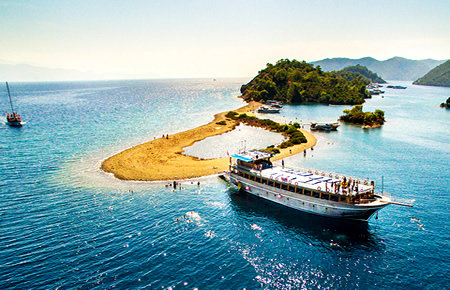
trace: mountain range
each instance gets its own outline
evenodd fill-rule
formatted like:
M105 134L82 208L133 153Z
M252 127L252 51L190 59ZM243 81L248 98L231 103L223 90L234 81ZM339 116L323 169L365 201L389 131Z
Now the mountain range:
M0 60L0 80L7 81L51 81L55 80L60 81L94 80L126 79L139 79L153 77L157 77L157 75L152 75L148 76L138 75L106 73L101 74L99 73L87 72L71 69L64 69L43 67L26 64L9 64Z
M445 62L445 60L435 60L431 59L417 60L413 60L400 57L394 57L384 61L380 61L371 57L365 57L360 59L340 58L328 58L310 63L314 65L319 65L325 71L333 71L342 69L349 66L353 66L358 64L366 67L379 75L386 80L395 80L414 81L421 77L437 66Z

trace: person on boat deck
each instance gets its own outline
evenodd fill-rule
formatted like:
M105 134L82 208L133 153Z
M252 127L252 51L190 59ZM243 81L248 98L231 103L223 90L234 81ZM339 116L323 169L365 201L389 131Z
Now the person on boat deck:
M341 184L343 193L346 192L347 192L348 183L347 182L346 177L344 177L342 182Z

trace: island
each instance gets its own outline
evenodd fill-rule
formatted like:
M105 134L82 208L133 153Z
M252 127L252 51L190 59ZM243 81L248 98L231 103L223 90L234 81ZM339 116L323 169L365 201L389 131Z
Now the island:
M316 67L303 61L285 59L281 59L274 65L269 63L261 72L248 83L241 86L242 98L248 102L251 101L265 102L268 100L274 100L289 103L315 103L341 105L352 105L364 103L364 99L371 97L366 88L365 77L357 73L347 72L323 72L319 65Z
M416 80L416 81L412 83L418 85L435 86L450 87L450 60L447 60L447 61L434 68L422 77Z
M270 64L248 83L241 87L242 97L248 104L236 110L216 114L213 121L207 124L193 129L156 139L121 152L105 160L101 166L102 170L124 180L155 181L189 179L218 173L228 169L229 158L201 159L183 154L184 149L205 138L219 135L231 131L240 123L260 127L282 134L287 139L276 147L271 146L259 150L276 155L271 158L275 161L300 153L316 144L316 138L309 132L300 128L299 123L289 124L280 124L268 119L260 119L256 117L252 113L267 101L272 100L293 103L313 102L327 104L362 104L370 95L366 88L367 84L372 81L356 70L366 71L363 67L358 67L340 72L323 72L319 66L315 67L308 63L295 60L281 59L274 65ZM384 113L378 110L374 113L364 113L362 125L371 126L380 123L380 115L384 123ZM351 118L351 122L359 122L359 119Z
M345 122L355 124L362 125L363 128L374 128L379 127L383 125L385 121L384 115L384 111L380 110L375 110L375 112L363 112L363 105L355 105L351 110L347 109L343 111L344 115L340 116L339 120Z
M267 152L279 152L272 160L277 160L300 153L316 144L316 139L310 132L297 128L293 130L294 125L284 125L268 120L262 120L251 116L251 112L257 109L262 104L255 102L249 102L249 104L231 112L224 112L215 115L213 120L207 124L196 128L161 138L133 147L106 159L101 165L101 169L106 172L111 173L117 178L124 180L155 181L188 179L217 174L228 169L229 158L225 157L216 159L201 159L183 154L183 148L190 146L208 137L216 136L231 131L241 122L255 126L259 126L281 133L289 138L277 148L272 147L263 149Z

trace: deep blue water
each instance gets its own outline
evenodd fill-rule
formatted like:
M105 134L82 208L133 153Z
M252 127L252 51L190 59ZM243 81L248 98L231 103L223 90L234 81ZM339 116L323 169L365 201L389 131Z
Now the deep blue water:
M450 94L449 88L420 87L398 82L393 83L409 86L406 90L386 89L385 98L375 97L367 102L365 109L379 108L385 111L388 122L380 129L367 130L343 124L337 132L316 134L319 141L314 151L286 159L286 165L315 168L375 179L379 185L384 175L384 189L397 198L416 200L413 208L389 206L367 224L345 223L300 213L245 195L238 195L236 190L214 177L202 178L200 187L185 181L183 190L173 192L161 183L129 182L118 181L98 170L101 161L112 154L155 137L192 128L212 120L212 114L240 107L243 103L236 96L244 80L173 80L49 83L11 83L15 105L27 124L19 129L0 125L0 288L169 288L335 288L404 288L429 289L446 288L449 284L449 195L450 111L438 107ZM280 115L272 117L282 121L335 121L346 106L285 106ZM6 90L1 95L0 106L7 109Z

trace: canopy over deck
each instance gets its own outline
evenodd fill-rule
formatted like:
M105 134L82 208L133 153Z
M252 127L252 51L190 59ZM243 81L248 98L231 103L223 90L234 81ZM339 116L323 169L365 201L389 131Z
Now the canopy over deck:
M271 157L274 155L267 153L259 151L247 151L249 152L244 152L236 154L234 154L230 157L246 162L253 162L257 160L270 158Z

